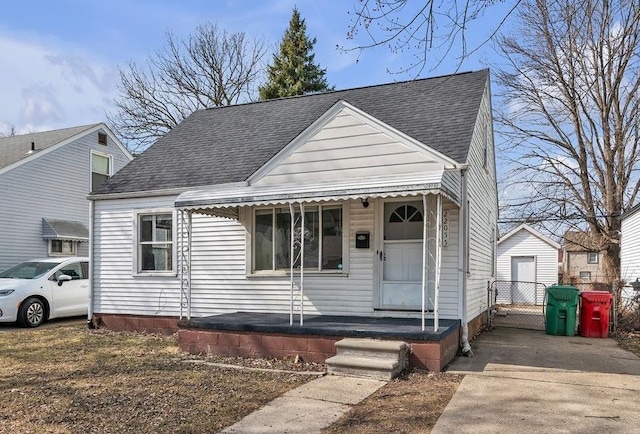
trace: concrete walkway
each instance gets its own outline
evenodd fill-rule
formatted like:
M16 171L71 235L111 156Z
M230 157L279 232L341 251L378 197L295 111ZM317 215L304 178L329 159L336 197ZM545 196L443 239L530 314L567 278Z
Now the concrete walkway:
M472 343L474 358L457 358L447 371L466 375L432 432L433 434L450 433L497 433L501 432L580 433L638 433L640 428L640 359L631 353L623 350L611 339L597 339L549 336L537 331L498 328L482 334Z
M222 434L265 434L269 433L288 434L300 433L308 434L319 433L324 427L328 426L349 410L350 406L358 403L383 386L387 382L376 380L350 377L334 376L329 375L316 379L288 392L256 411L250 414L240 421L220 432Z

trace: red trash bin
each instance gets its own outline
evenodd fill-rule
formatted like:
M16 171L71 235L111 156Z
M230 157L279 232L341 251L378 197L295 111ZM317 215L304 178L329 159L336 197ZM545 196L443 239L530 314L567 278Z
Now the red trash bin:
M602 291L585 291L580 294L581 300L579 327L579 335L585 337L608 338L609 322L612 294Z

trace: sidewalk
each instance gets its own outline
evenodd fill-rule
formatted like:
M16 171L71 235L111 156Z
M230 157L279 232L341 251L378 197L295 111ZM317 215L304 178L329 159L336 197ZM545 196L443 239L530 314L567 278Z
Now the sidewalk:
M359 378L328 375L314 380L288 392L256 411L250 414L235 424L221 431L220 434L265 434L269 433L278 434L308 434L319 433L321 429L331 424L349 410L350 406L358 403L387 383L383 381Z
M458 358L447 371L466 375L431 434L458 433L539 432L548 433L601 433L606 432L637 433L640 421L640 359L631 353L621 349L612 339L591 339L579 337L548 336L542 332L502 328L483 333L473 344L474 358Z

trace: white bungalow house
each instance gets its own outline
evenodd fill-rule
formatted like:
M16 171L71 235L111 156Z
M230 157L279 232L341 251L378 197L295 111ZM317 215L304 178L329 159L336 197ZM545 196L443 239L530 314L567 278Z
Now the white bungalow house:
M90 196L92 203L92 324L111 328L179 332L180 345L187 350L240 355L278 355L303 354L306 359L319 359L334 352L331 344L340 336L404 337L412 346L413 363L439 371L480 327L487 310L486 283L493 278L497 205L489 71L482 71L196 111Z
M522 224L499 239L498 244L497 269L497 281L508 283L497 288L497 302L509 304L513 302L535 304L542 304L544 299L544 289L558 282L560 244L550 239L526 224Z
M89 248L89 204L86 195L133 159L131 155L104 123L100 123L57 130L5 137L0 137L0 271L20 262L34 258L59 255L74 255L87 256Z

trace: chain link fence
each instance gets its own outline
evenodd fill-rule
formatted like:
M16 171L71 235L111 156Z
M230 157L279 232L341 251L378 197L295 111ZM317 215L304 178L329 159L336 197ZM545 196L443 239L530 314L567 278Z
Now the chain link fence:
M489 287L488 293L490 310L489 323L490 327L506 327L539 330L545 330L546 285L535 282L513 281L494 281Z

